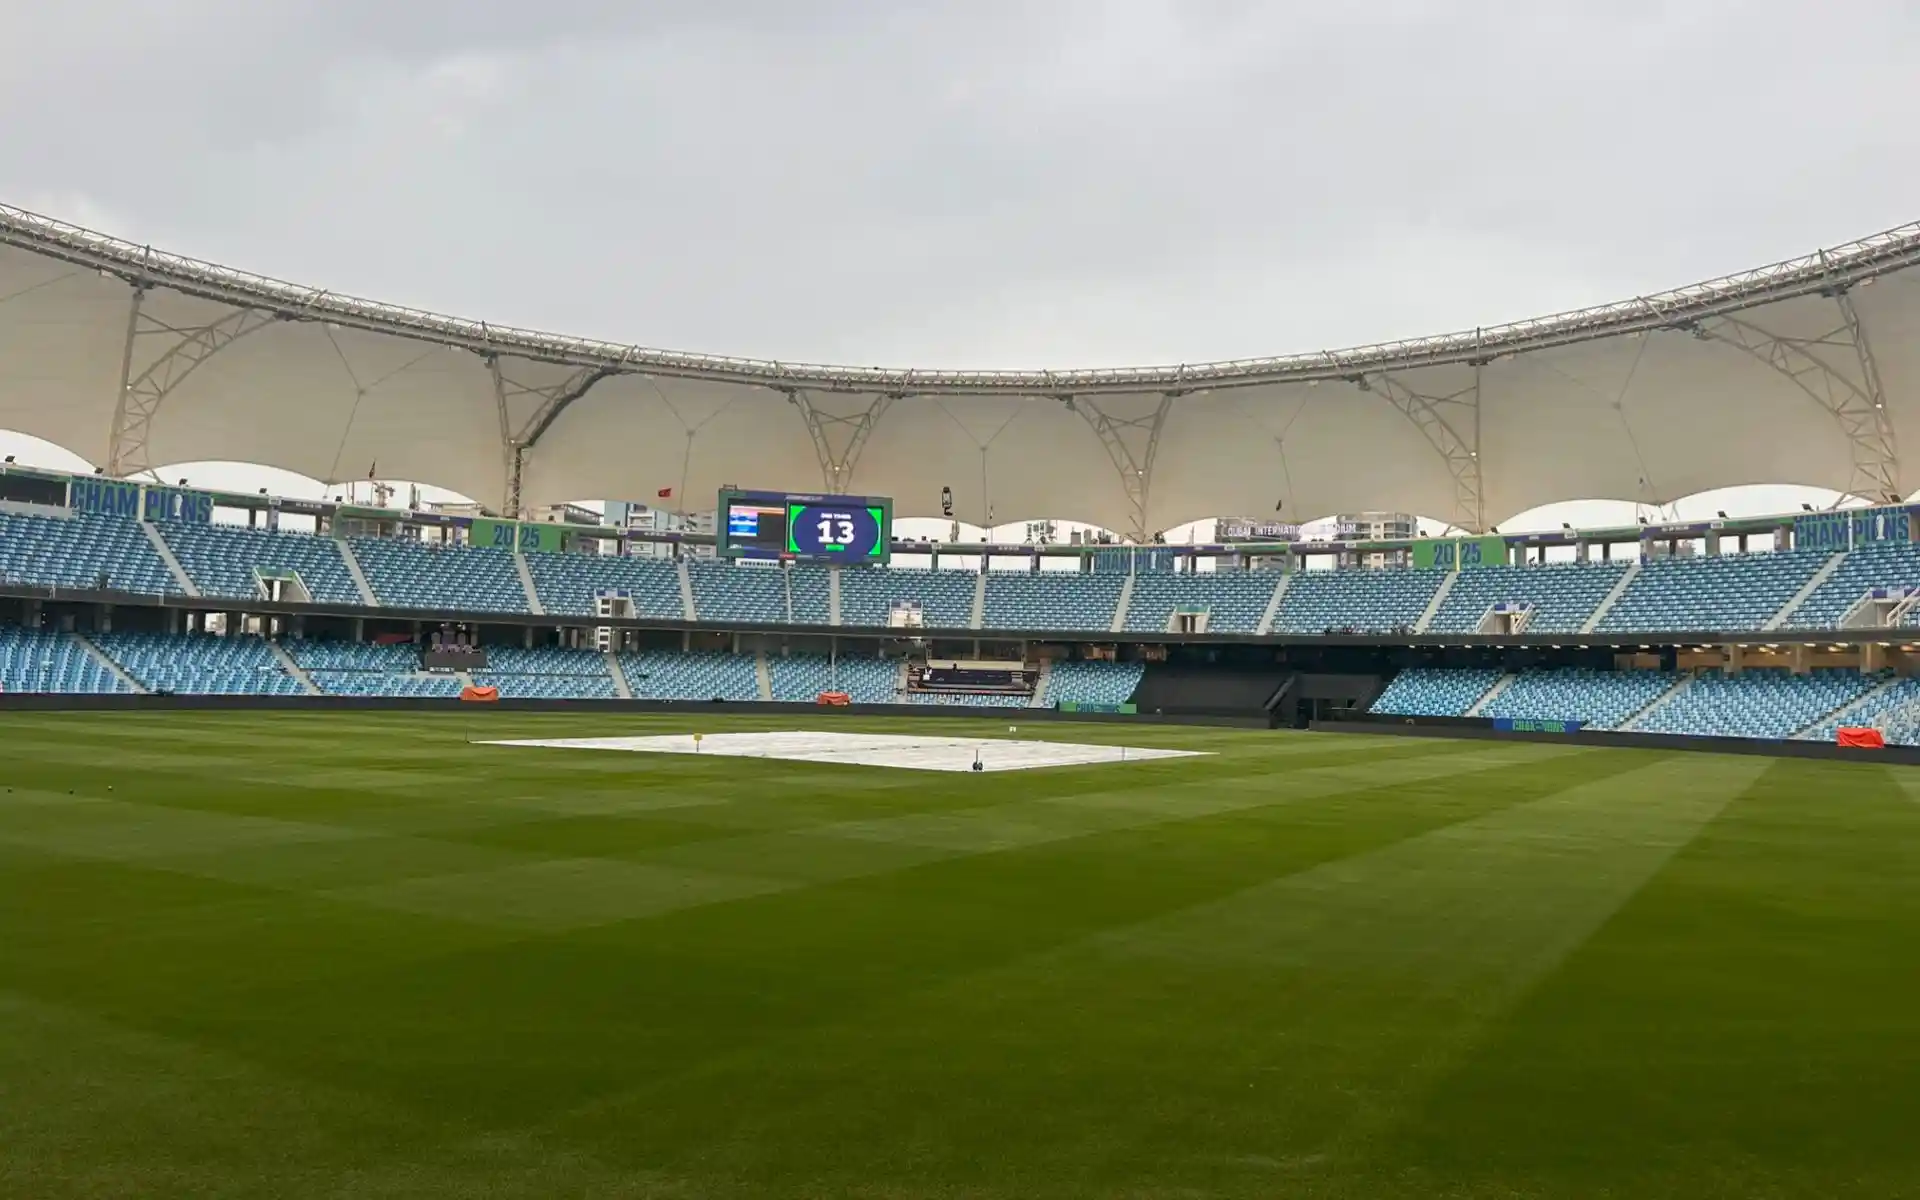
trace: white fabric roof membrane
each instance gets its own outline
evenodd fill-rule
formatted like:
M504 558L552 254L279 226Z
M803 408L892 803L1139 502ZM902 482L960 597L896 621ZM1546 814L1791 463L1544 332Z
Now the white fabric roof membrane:
M952 488L958 518L979 524L1059 517L1141 534L1216 515L1272 513L1300 520L1355 509L1409 511L1478 529L1553 500L1616 499L1656 503L1740 483L1795 483L1878 497L1911 489L1900 447L1920 440L1920 225L1708 284L1511 326L1365 348L1239 362L1112 371L950 372L816 366L678 354L508 329L342 297L166 255L21 211L0 208L0 425L53 442L121 475L181 461L232 460L282 467L329 483L379 474L446 487L501 509L529 507L585 497L650 497L663 487L696 501L725 485L893 496L899 516L937 516L942 486Z

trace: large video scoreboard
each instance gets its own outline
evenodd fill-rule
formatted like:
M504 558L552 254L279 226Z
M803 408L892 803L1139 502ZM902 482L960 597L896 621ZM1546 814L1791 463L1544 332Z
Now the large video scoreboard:
M719 494L716 525L716 554L726 558L786 559L843 564L886 564L889 560L892 502L886 498L814 495L725 490Z

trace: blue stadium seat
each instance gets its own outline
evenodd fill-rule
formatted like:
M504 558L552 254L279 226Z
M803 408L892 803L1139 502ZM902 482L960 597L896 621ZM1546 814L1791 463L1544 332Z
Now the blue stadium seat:
M363 697L425 697L454 698L460 695L462 684L455 676L409 673L357 671L309 670L309 675L326 694Z
M1144 666L1137 662L1072 661L1056 661L1048 671L1048 681L1044 701L1055 708L1067 702L1108 706L1124 704L1130 701L1144 674Z
M0 513L0 582L75 589L98 588L104 575L107 589L147 595L179 595L184 593L137 521L123 518L95 516L59 518Z
M1654 671L1600 671L1585 669L1526 671L1481 710L1480 717L1532 720L1580 721L1597 730L1614 729L1659 697L1678 680L1677 674Z
M331 537L289 532L273 532L240 526L167 523L157 525L178 561L204 595L248 599L261 598L255 567L294 571L317 603L359 605L364 602L346 567L337 541Z
M529 552L524 555L542 605L550 614L595 615L597 591L622 590L629 592L637 618L680 621L685 616L675 561L663 557Z
M951 707L1027 708L1030 704L1030 698L1022 695L933 693L927 692L902 692L898 698L907 703Z
M700 701L718 699L732 701L755 701L760 698L755 660L752 656L712 652L683 653L651 650L620 655L620 659L632 693L637 698Z
M1338 570L1306 570L1294 572L1275 617L1273 633L1320 634L1330 629L1353 628L1365 633L1386 633L1398 627L1411 627L1420 619L1445 573L1435 570L1353 568Z
M1490 610L1500 602L1523 602L1533 605L1533 614L1525 628L1528 633L1577 632L1627 571L1627 562L1601 563L1557 563L1527 566L1501 565L1462 569L1428 627L1429 632L1474 633Z
M1648 560L1598 627L1605 632L1651 631L1655 632L1759 630L1813 575L1830 557L1825 550Z
M615 699L618 694L604 654L595 650L553 646L525 647L491 645L486 648L487 668L470 673L476 685L496 687L502 697L556 699Z
M1282 577L1279 573L1226 569L1195 573L1152 572L1136 574L1124 628L1131 632L1166 632L1175 607L1203 607L1208 610L1207 629L1208 633L1254 633Z
M1755 738L1785 738L1870 691L1879 681L1856 671L1820 670L1797 676L1780 669L1749 669L1736 676L1707 671L1696 676L1683 691L1645 717L1635 728L1640 732Z
M789 602L788 573L777 565L746 565L724 560L701 559L689 561L689 575L699 620L710 622L773 624L791 624L793 609Z
M1498 669L1411 668L1397 674L1370 707L1372 713L1407 716L1462 716L1503 676Z
M131 691L124 683L67 634L0 625L0 692L13 693L111 694Z
M287 672L266 641L252 636L171 635L144 633L94 634L95 644L149 691L166 691L183 695L305 695L299 682Z
M1875 588L1920 587L1920 546L1906 543L1876 543L1849 552L1832 575L1815 590L1787 620L1785 627L1793 629L1820 629L1836 627L1851 608Z
M325 693L352 696L457 697L462 685L457 677L443 674L429 675L419 670L419 651L411 644L382 645L320 641L292 640L282 646Z
M1890 686L1842 716L1838 712L1797 736L1806 740L1832 742L1842 724L1853 727L1878 726L1887 718L1912 705L1920 705L1920 680L1907 678L1889 681L1882 677L1875 684L1890 682Z
M977 575L972 571L879 567L853 567L841 571L841 614L843 626L874 628L887 626L893 601L911 601L921 605L925 627L944 629L968 629L973 607Z
M383 606L451 612L528 612L526 597L510 551L495 547L445 546L384 539L353 539L349 545Z
M987 574L983 627L1002 630L1038 631L1061 630L1102 631L1110 629L1125 579L1123 574L1087 574L1071 571L992 571Z
M827 567L807 564L794 564L787 569L792 599L793 622L797 624L825 625L830 623L830 573Z
M767 659L774 700L812 703L824 691L844 691L854 703L893 703L901 668L899 662L871 656L839 657L836 661L820 655L769 655Z

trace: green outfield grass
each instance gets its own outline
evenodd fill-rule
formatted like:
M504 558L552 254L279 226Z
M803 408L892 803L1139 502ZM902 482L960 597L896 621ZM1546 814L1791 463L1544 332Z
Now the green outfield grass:
M0 715L0 1195L58 1197L1877 1197L1920 1194L1920 771L1882 766L1510 744L1095 725L1046 725L1043 737L1213 751L1209 757L985 775L469 745L466 739L798 728L1004 735L1005 722L861 721L802 712L781 720L382 714Z

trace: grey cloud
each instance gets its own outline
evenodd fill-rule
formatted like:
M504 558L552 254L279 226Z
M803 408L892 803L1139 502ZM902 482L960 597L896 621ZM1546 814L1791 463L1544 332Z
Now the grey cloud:
M1498 321L1681 283L1913 218L1920 19L1899 0L1857 0L1840 19L1789 1L1502 5L1083 2L1050 4L506 3L490 0L30 4L5 0L0 105L34 117L0 127L0 198L80 201L171 247L320 285L497 320L688 349L891 364L1050 365L1183 360L1305 349Z

